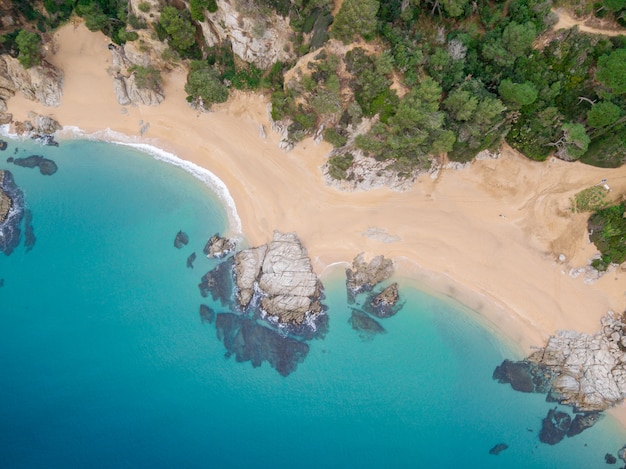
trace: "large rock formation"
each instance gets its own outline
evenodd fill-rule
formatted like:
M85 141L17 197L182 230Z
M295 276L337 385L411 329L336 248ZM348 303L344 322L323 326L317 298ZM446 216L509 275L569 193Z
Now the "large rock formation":
M24 215L24 200L23 193L15 183L11 173L5 170L0 172L0 250L8 256L19 245L21 238L21 226Z
M60 105L64 78L63 71L44 61L39 65L26 69L21 65L17 59L7 55L4 55L0 57L0 99L5 100L13 96L17 91L21 91L27 99L39 102L46 106L55 107Z
M602 329L593 335L568 331L560 331L549 339L547 345L520 362L511 362L507 360L494 371L494 378L502 382L509 382L514 389L527 392L547 392L549 399L571 406L578 412L593 412L602 411L622 401L626 395L626 315L609 312L601 321Z
M320 301L322 293L322 284L312 270L312 266L306 251L295 233L282 234L276 231L271 243L239 252L234 257L234 268L239 306L245 311L251 306L259 308L261 315L281 325L301 326L306 324L313 327L317 318L324 313Z
M200 23L206 43L210 46L230 42L234 53L241 59L262 69L266 69L277 61L289 61L295 57L292 48L292 38L293 32L290 27L289 20L274 13L268 14L260 12L260 7L251 2L241 1L217 0L218 10L214 13L205 12L206 21Z

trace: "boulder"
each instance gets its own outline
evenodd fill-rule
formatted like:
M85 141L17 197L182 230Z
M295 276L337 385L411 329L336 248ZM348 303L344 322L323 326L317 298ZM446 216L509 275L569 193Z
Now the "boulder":
M392 259L386 259L381 255L374 257L369 263L365 261L363 252L355 257L352 264L352 268L346 269L347 282L346 282L349 299L354 300L355 295L366 291L370 291L379 283L387 279L392 276L394 269Z
M206 256L210 258L222 258L226 256L236 248L236 242L227 238L220 237L217 233L210 238L205 246L203 251Z
M539 436L540 441L547 444L554 445L560 442L566 435L571 423L571 417L567 413L558 411L554 409L550 409L547 415L542 422L542 427Z

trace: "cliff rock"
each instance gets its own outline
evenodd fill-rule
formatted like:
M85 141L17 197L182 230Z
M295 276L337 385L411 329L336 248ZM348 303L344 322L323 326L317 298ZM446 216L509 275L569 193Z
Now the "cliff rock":
M18 90L22 92L27 99L39 102L46 106L53 107L60 105L61 101L64 76L63 71L44 61L40 65L27 69L22 66L17 59L6 55L0 56L0 97L6 99L14 94Z
M272 242L262 246L242 251L234 255L234 267L237 290L237 297L240 307L245 310L251 305L256 306L255 297L259 300L261 315L265 315L279 324L298 326L314 322L324 311L320 302L322 288L321 283L313 271L311 263L306 251L295 233L283 234L275 231Z
M205 12L206 21L200 23L206 43L210 46L221 44L228 41L232 44L232 51L241 59L262 69L266 69L277 61L289 61L295 57L291 47L293 33L289 24L289 20L274 13L264 15L255 4L247 1L217 0L218 10L214 13Z

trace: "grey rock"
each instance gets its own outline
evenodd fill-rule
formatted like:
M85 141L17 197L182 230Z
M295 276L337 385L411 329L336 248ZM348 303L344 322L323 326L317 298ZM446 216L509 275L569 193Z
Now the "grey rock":
M13 115L10 113L6 113L0 112L0 125L8 124L12 122L13 120Z
M390 317L397 313L398 309L396 308L399 298L398 285L397 283L393 283L381 292L373 296L369 303L370 308L369 311L376 316L380 318Z
M27 99L39 102L46 106L53 107L60 105L64 80L64 76L63 71L44 61L39 65L26 69L20 64L18 60L7 55L0 56L0 88L6 90L2 93L14 93L19 90Z
M236 242L227 238L220 237L217 233L210 238L205 246L203 251L206 256L210 258L222 258L226 256L236 248Z
M119 104L123 106L130 105L132 102L128 94L124 77L120 76L116 76L113 80L114 93Z
M392 276L394 269L392 259L385 259L382 255L374 257L369 263L366 262L362 253L355 257L352 264L352 268L346 269L347 282L346 282L349 298L353 299L356 294L367 291L371 291L374 286Z

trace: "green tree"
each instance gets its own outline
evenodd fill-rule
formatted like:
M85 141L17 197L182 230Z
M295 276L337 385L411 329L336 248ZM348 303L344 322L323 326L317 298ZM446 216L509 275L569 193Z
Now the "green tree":
M614 50L610 55L604 55L598 59L598 66L596 72L596 78L611 90L612 94L619 95L626 93L626 48Z
M600 128L611 124L618 120L621 114L621 109L616 105L608 101L602 101L594 105L587 113L587 121L590 127L596 128Z
M99 31L105 29L109 24L109 18L95 2L91 4L79 4L76 8L77 14L85 19L85 26L91 31Z
M522 56L529 50L537 34L537 32L534 24L530 22L523 24L519 24L515 22L510 22L504 30L502 36L502 43L506 50L515 58Z
M20 30L16 38L16 43L19 51L18 60L23 67L28 68L39 64L42 58L41 51L41 37L36 33L24 30Z
M451 92L443 103L444 109L447 110L452 118L458 121L467 121L471 119L478 106L478 99L469 92L458 88Z
M576 160L586 153L590 142L590 138L586 133L585 127L581 124L568 123L562 125L562 136L558 142L552 144L558 148L556 154L561 158L569 161Z
M179 10L171 6L165 6L162 11L159 21L159 23L170 37L170 44L172 48L180 52L183 52L191 48L195 43L195 28L191 21L190 15L187 10Z
M602 2L604 7L613 12L617 12L621 10L626 8L626 0L605 0Z
M213 103L220 103L225 102L228 98L228 88L223 84L217 71L211 67L204 61L192 61L185 86L185 90L189 95L188 100L191 101L200 99L203 107L209 109Z
M528 81L521 84L513 83L510 79L505 79L500 84L498 88L499 93L504 102L512 108L517 109L523 106L534 103L538 96L538 92L533 83Z
M336 16L332 29L332 37L340 40L346 44L353 41L356 35L360 35L366 39L370 39L375 32L377 19L376 17L379 7L379 0L345 0Z
M155 90L160 90L162 85L162 79L161 74L159 70L151 67L145 67L138 65L134 65L129 68L129 71L135 75L135 81L136 85L140 88Z
M440 0L441 5L442 4L447 15L454 18L464 15L464 9L468 2L467 0Z

